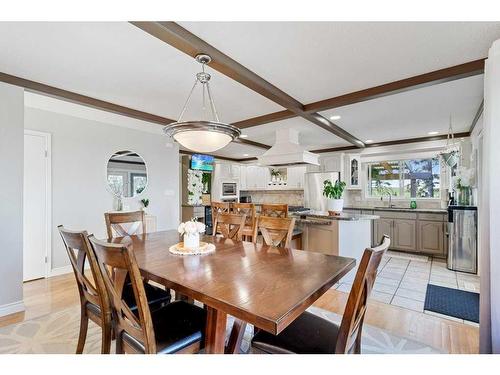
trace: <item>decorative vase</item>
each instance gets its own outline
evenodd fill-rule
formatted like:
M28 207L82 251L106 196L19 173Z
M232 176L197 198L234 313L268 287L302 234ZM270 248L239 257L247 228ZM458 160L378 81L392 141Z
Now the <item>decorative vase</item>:
M341 199L328 199L328 210L329 212L333 212L335 214L339 214L341 213L343 209L343 205L344 201L342 197Z
M467 206L471 204L471 188L469 187L461 187L458 192L459 192L458 197L458 201L459 205Z
M195 249L199 248L200 244L200 238L199 233L191 234L187 234L187 233L183 235L184 247L191 249Z

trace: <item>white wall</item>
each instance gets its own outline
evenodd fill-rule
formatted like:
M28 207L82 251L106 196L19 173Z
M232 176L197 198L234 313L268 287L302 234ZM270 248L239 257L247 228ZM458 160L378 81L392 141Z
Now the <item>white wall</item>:
M23 247L23 176L24 142L23 127L24 105L24 89L2 83L0 83L0 169L2 173L0 180L0 271L1 278L0 287L0 316L20 311L24 309L22 301L23 297L22 285L23 275L23 265L22 261Z
M480 212L481 229L480 227L482 259L482 272L480 294L480 353L500 353L500 286L498 279L500 272L500 216L500 196L498 192L500 188L500 176L498 172L500 159L500 149L497 144L500 136L500 40L496 40L490 49L485 65L485 90L483 136L483 152L481 204L486 208Z
M52 269L67 266L69 262L57 230L57 225L61 224L71 229L80 230L84 229L103 239L106 235L103 212L113 210L113 197L106 188L106 162L113 152L120 150L132 150L142 156L148 167L148 185L145 191L138 197L126 199L124 204L133 209L140 208L139 200L145 197L150 199L149 213L157 217L158 230L172 229L177 227L179 215L179 182L178 147L165 147L166 141L165 136L110 124L29 107L25 108L25 128L52 133Z

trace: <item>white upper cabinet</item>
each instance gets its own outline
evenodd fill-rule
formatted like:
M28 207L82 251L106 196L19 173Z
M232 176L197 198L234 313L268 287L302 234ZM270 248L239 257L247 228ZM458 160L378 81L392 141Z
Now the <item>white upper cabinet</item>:
M287 184L286 188L290 189L291 188L303 189L304 185L305 177L305 175L307 168L306 166L301 166L299 167L293 167L287 168Z
M240 179L239 177L240 185L240 190L246 190L247 188L247 166L245 165L240 165Z
M359 154L348 154L346 156L345 181L348 189L353 190L357 190L362 188L361 158Z
M322 169L323 172L341 172L342 175L343 169L344 154L334 154L336 155L327 156L323 158L322 157L321 163L323 168Z

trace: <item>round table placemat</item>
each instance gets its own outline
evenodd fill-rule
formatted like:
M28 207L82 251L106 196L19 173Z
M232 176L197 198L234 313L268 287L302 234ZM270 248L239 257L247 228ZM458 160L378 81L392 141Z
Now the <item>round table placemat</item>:
M215 249L215 245L210 243L202 242L200 242L200 246L196 249L185 248L183 242L180 242L171 246L169 249L170 253L177 255L199 255L209 253L214 251Z

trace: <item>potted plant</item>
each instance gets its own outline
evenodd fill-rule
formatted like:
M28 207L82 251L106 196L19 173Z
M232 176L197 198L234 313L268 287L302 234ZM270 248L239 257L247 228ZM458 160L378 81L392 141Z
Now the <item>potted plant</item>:
M146 214L147 208L148 207L150 202L148 198L144 198L140 200L142 201L141 202L143 206L143 210Z
M346 183L338 180L334 183L330 180L325 180L324 183L323 194L328 200L328 210L330 214L337 215L341 213L343 209L343 198L342 198L344 190Z
M190 249L198 249L200 246L200 241L199 237L200 233L204 233L206 228L205 229L205 224L197 221L197 218L193 218L193 219L184 223L180 223L178 228L178 232L183 236L184 247Z

